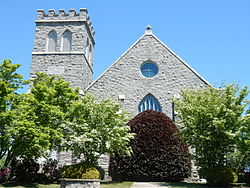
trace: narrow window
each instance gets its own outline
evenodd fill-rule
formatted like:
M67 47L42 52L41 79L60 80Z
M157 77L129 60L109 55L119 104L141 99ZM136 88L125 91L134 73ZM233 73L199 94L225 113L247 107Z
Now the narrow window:
M72 33L68 30L66 30L63 34L62 38L61 51L71 51L72 39Z
M56 51L57 41L57 35L55 31L50 31L52 32L49 32L47 39L47 49L46 51L52 52Z
M92 47L90 43L89 48L89 55L88 60L91 64L92 58Z
M142 100L139 105L138 108L138 113L148 110L152 110L162 112L161 106L160 105L157 99L151 94L147 94Z
M89 59L88 60L89 57L89 39L87 37L86 49L85 56L88 61Z

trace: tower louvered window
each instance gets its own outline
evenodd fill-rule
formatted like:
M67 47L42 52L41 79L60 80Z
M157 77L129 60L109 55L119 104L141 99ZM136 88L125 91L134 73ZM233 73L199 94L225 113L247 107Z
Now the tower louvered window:
M47 50L48 52L52 52L56 51L57 41L57 35L55 31L51 31L48 35L47 40Z
M62 38L62 44L61 51L71 51L72 37L72 33L68 30L66 30L63 35Z
M138 107L138 113L148 110L152 110L162 112L161 106L158 101L152 94L149 94L145 96L140 103Z

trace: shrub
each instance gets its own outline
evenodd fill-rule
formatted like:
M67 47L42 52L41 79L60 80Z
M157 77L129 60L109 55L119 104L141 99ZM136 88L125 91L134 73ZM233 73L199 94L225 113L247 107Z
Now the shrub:
M100 175L100 179L103 180L104 180L105 176L105 172L103 168L99 166L96 166L96 169L99 171Z
M244 175L244 182L248 185L250 185L250 172L246 172Z
M12 167L11 174L10 176L12 180L20 182L31 182L50 183L59 182L61 168L58 167L58 161L50 158L46 162L41 165L34 160L30 159L22 159L16 160L16 159L12 161L11 166Z
M101 169L94 165L83 163L78 163L73 165L65 166L62 168L61 177L64 178L84 179L101 179L101 174L98 169Z
M0 167L0 182L3 182L7 180L9 176L11 171L10 168L6 167Z
M11 179L16 181L23 182L31 182L36 181L36 180L38 177L39 165L35 160L29 159L23 159L18 160L14 159L11 163Z
M237 182L237 177L236 173L234 173L232 169L228 167L217 167L213 168L201 168L199 171L199 175L207 180L207 183L212 186L227 186L231 183L233 183Z
M149 110L141 113L127 123L131 128L131 132L136 133L135 139L131 141L130 145L133 149L133 153L131 157L124 157L117 155L111 158L109 172L113 180L120 181L120 180L139 181L173 181L178 182L189 176L191 171L191 166L189 158L188 147L182 144L180 137L174 134L179 132L179 130L169 117L168 117L163 113Z
M41 180L45 183L51 183L58 182L60 177L61 168L59 167L58 166L58 161L54 159L51 158L47 160L42 166L42 173L40 177L41 177L40 180Z

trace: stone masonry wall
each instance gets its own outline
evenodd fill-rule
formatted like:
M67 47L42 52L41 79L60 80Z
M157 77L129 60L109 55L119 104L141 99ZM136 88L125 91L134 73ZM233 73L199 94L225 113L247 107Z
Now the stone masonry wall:
M86 52L86 42L89 35L89 33L85 22L37 22L36 25L35 41L34 44L33 52L44 52L46 51L46 47L47 37L48 33L53 30L57 33L57 50L55 51L60 51L61 42L61 38L63 34L66 30L68 30L72 32L72 51Z
M123 109L128 110L133 115L137 115L137 110L141 100L148 94L150 93L156 97L161 106L164 113L171 118L175 117L175 115L171 99L179 94L181 89L208 87L209 83L201 77L186 64L152 34L146 34L122 56L87 89L87 92L93 93L98 98L111 98L119 101ZM159 71L157 75L151 78L147 78L143 76L140 70L142 64L148 61L154 62L158 65ZM197 178L196 168L193 166L192 173L192 178L195 179ZM119 95L125 95L125 100L118 100Z
M37 10L37 18L36 23L38 27L41 23L45 23L41 25L51 23L58 23L62 24L62 23L66 24L73 23L81 23L81 25L84 23L87 28L85 28L85 31L87 31L89 36L91 37L93 44L94 42L94 38L95 32L91 21L86 8L80 8L80 12L78 14L74 9L70 9L68 13L63 9L60 9L57 14L54 9L50 9L46 15L46 12L43 10Z
M32 58L31 72L30 77L33 78L36 72L42 72L50 74L55 74L59 76L62 76L66 81L70 81L71 82L71 86L75 87L79 87L83 89L84 89L89 85L92 80L92 73L91 69L86 62L84 55L69 55L65 54L59 55L52 55L43 54L39 55L33 55Z
M122 107L135 115L137 114L137 109L140 102L146 95L150 93L156 97L160 104L164 113L172 118L172 106L171 99L175 95L179 93L180 89L191 88L201 88L209 84L197 75L175 55L168 49L152 34L146 34L131 48L109 69L87 89L87 91L94 94L97 98L104 98L111 97L116 100L120 94L125 95L125 99L120 101ZM157 64L159 68L158 74L152 78L147 78L142 75L140 69L141 65L147 61L151 61Z
M66 81L70 81L73 87L80 87L83 91L92 81L93 67L93 56L94 52L93 47L95 43L94 40L94 34L95 34L86 9L80 9L80 13L76 13L76 11L71 9L68 14L64 10L60 10L57 15L54 10L49 10L48 15L42 10L38 10L36 24L34 46L32 54L32 61L30 77L33 78L36 72L41 72L62 76ZM71 48L70 51L62 51L61 47L63 35L65 31L70 31L72 34ZM47 51L47 45L48 35L51 31L55 31L57 35L56 50L54 51ZM89 45L91 45L92 47L91 54L89 57ZM89 42L88 46L87 44Z
M100 181L98 180L88 180L72 179L63 179L62 178L60 187L63 188L100 188Z

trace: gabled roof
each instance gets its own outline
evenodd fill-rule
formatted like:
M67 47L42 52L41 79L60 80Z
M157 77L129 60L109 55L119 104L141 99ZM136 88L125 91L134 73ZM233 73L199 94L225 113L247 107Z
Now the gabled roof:
M206 84L210 86L212 86L211 84L198 73L192 68L181 58L177 55L165 44L157 37L151 32L151 29L150 32L148 26L145 34L144 34L127 50L112 64L95 80L84 90L86 91L90 88L100 79L115 65L136 45L146 36L152 35L151 36L153 37L167 50L172 54L181 62L197 76Z

